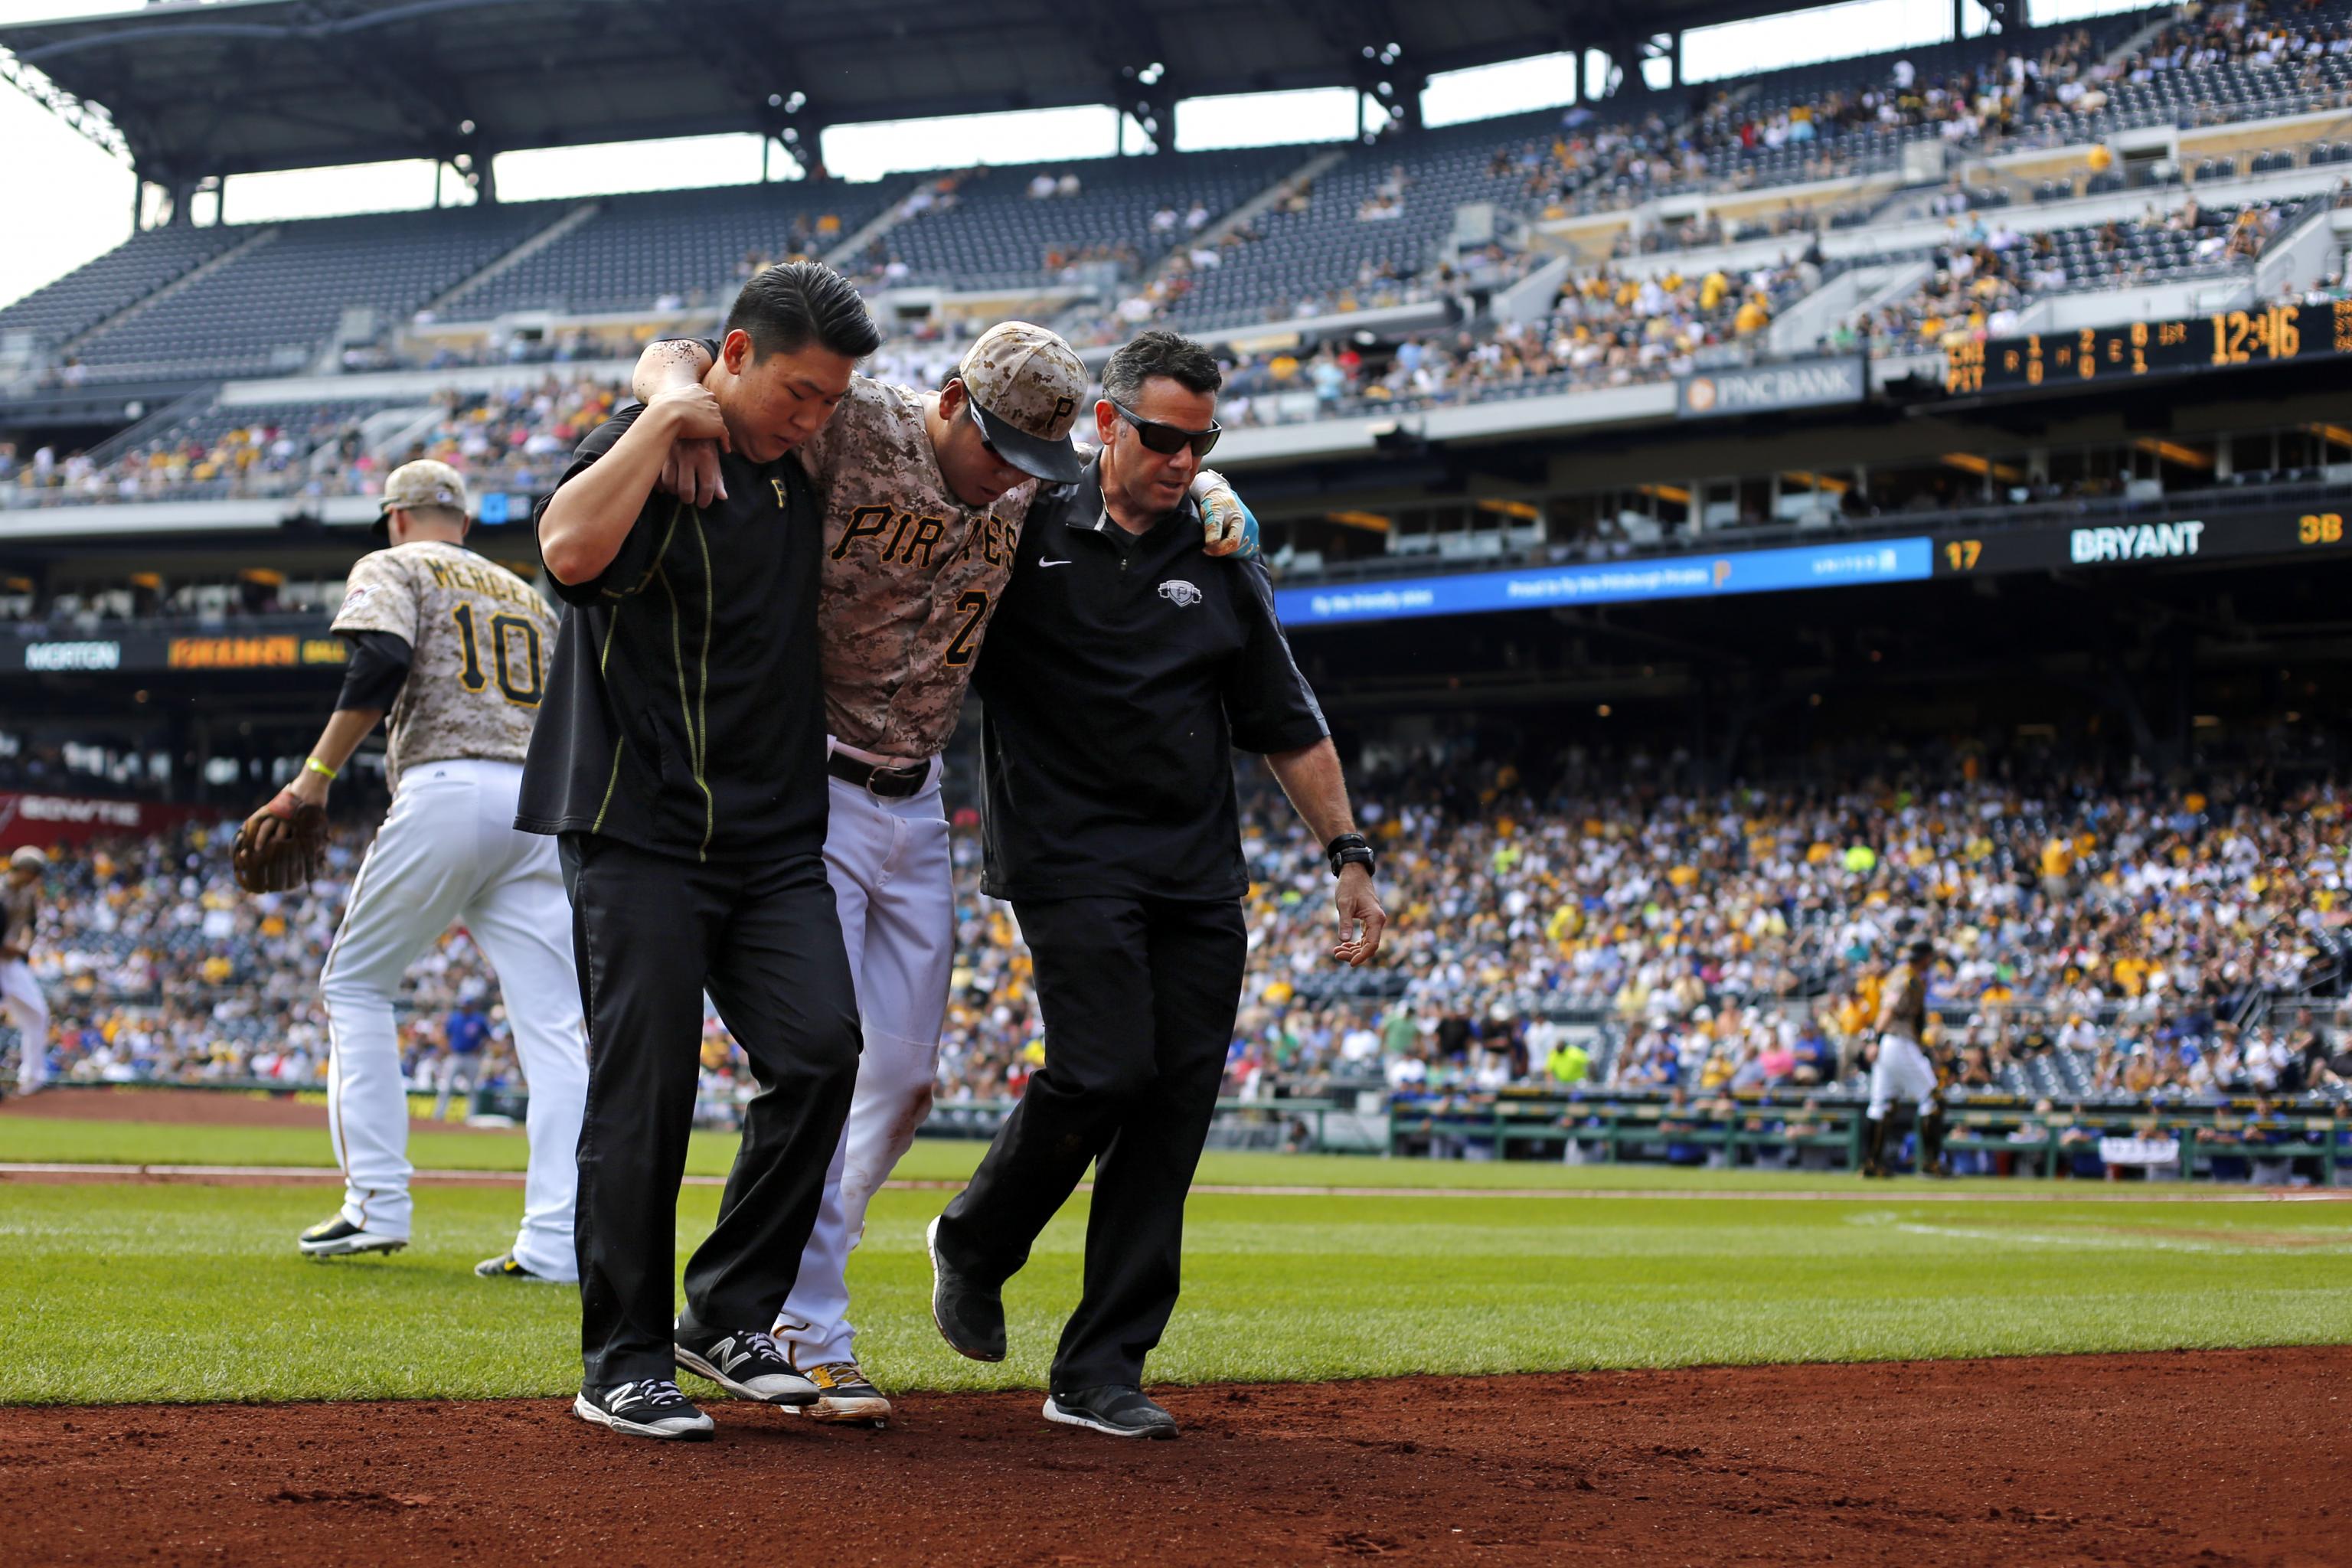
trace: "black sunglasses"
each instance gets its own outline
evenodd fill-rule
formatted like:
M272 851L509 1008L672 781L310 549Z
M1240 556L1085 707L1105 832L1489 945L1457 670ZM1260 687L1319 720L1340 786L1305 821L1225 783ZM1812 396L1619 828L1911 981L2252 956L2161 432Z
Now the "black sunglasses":
M1161 455L1172 455L1189 445L1196 458L1204 458L1217 444L1223 433L1222 426L1213 421L1205 429L1195 431L1165 423L1145 419L1114 400L1108 400L1118 414L1137 431L1139 438L1147 448Z

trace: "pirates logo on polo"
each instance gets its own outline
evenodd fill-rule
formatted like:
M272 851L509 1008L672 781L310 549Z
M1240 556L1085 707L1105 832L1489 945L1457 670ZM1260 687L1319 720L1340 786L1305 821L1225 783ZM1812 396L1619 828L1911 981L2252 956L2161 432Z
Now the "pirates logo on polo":
M1172 580L1161 583L1158 590L1160 595L1181 607L1188 607L1201 602L1203 596L1202 591L1192 583L1182 580Z

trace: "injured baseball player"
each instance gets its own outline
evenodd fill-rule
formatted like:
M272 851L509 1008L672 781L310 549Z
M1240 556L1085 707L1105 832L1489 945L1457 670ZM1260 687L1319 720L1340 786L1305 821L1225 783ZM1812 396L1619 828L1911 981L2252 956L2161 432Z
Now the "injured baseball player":
M541 703L558 622L544 600L516 574L462 546L468 522L465 480L448 465L422 459L388 476L377 529L390 543L355 563L331 628L353 647L339 703L300 773L254 818L289 819L326 803L331 783L387 711L391 808L358 869L320 982L329 1026L329 1131L347 1187L339 1214L301 1234L299 1250L314 1258L399 1250L412 1237L407 1106L394 1028L394 998L405 969L454 922L462 922L497 973L528 1091L529 1158L522 1225L511 1250L476 1266L483 1278L572 1283L577 1278L573 1240L576 1152L587 1079L586 1040L568 926L568 907L553 841L512 827L523 762Z
M940 803L940 754L954 731L975 658L1010 573L1023 521L1039 490L1074 482L1085 469L1070 431L1088 402L1088 373L1066 342L1045 327L1008 321L982 335L942 390L928 394L857 376L829 425L796 450L824 500L825 535L818 628L829 743L830 813L824 853L855 978L864 1040L854 1100L794 1287L780 1310L773 1335L822 1395L803 1413L819 1421L881 1424L892 1408L856 1361L845 1270L871 1201L929 1115L955 946L949 829ZM1253 554L1257 525L1219 476L1204 470L1197 481L1209 553ZM700 379L712 362L708 342L664 339L641 355L633 389L644 400ZM714 447L679 442L665 469L661 488L701 505L721 495Z

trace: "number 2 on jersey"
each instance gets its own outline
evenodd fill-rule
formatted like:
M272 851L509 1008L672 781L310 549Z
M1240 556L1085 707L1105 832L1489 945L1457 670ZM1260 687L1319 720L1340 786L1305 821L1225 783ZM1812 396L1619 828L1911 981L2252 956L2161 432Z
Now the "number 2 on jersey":
M537 707L544 694L541 642L538 627L524 617L505 614L491 615L487 624L498 686L507 700L522 707ZM488 685L480 659L474 605L461 602L450 611L460 630L463 658L459 679L468 692L480 693ZM519 662L522 674L519 679L515 668Z
M941 657L942 664L951 667L960 667L970 662L975 652L974 645L981 622L984 619L990 605L989 595L984 591L971 590L960 595L954 608L966 616Z

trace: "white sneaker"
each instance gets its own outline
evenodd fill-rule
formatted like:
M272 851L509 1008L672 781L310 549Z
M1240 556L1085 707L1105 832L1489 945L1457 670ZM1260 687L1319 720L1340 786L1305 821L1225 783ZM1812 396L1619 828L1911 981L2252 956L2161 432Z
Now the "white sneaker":
M593 1396L585 1389L575 1397L574 1414L581 1418L626 1435L665 1439L708 1440L714 1435L715 1423L683 1395L674 1382L650 1379L619 1384Z
M768 1332L759 1330L693 1334L679 1330L674 1333L674 1357L678 1365L715 1383L740 1397L776 1405L800 1406L815 1403L819 1396L818 1385L795 1369Z
M302 1232L297 1245L304 1255L316 1258L349 1256L370 1252L394 1253L408 1246L408 1237L372 1231L352 1225L339 1215Z

